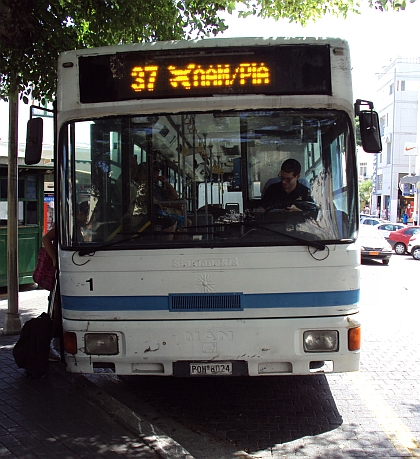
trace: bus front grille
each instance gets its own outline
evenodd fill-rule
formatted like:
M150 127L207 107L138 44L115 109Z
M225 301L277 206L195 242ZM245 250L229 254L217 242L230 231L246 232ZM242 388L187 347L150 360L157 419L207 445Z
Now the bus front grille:
M182 295L172 294L169 295L169 310L174 312L187 311L239 311L244 309L241 305L242 293L227 293L225 294L186 294Z

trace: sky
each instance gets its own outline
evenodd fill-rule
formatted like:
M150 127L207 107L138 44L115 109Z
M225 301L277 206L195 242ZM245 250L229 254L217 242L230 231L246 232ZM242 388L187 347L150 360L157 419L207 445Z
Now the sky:
M393 11L381 12L365 6L361 9L361 14L349 14L346 19L327 16L314 22L309 22L306 27L285 20L277 21L251 17L244 19L238 19L228 14L225 16L229 29L220 36L227 37L335 37L347 40L350 47L352 70L354 99L375 100L377 76L376 75L396 57L420 57L420 0L407 6L406 10L398 12ZM361 0L367 5L367 0Z

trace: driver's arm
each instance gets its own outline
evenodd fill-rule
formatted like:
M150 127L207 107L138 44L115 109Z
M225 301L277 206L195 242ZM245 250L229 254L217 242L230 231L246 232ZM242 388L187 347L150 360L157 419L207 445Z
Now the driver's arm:
M260 204L259 208L265 209L270 206L274 204L276 201L276 196L275 189L272 185L267 188L260 202Z
M307 185L300 184L299 186L300 188L299 192L300 190L301 199L295 201L296 205L292 204L285 209L288 211L302 211L303 209L299 207L299 202L305 203L314 203L315 205L315 201L311 193L311 189L306 186Z
M312 196L312 192L310 188L309 188L305 185L301 183L297 186L299 186L299 193L301 197L300 202L313 202L315 205L315 200ZM291 212L300 212L303 210L299 208L298 204L297 205L292 204L284 210ZM300 201L298 201L294 201L297 203Z

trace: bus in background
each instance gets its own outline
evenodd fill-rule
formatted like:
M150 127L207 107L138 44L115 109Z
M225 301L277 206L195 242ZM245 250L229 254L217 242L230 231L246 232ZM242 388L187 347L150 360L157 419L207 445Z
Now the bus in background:
M381 151L377 114L370 102L359 100L353 105L349 48L341 39L294 38L258 39L245 38L136 44L65 52L59 58L57 102L56 197L59 267L59 297L61 301L65 358L68 371L86 373L109 371L121 375L226 376L303 375L312 373L354 371L359 369L361 325L359 318L359 252L355 244L359 222L354 116L359 115L364 151ZM311 201L298 200L291 206L278 201L263 210L261 203L265 183L278 176L283 161L292 158L301 164L300 180L310 187ZM37 148L28 148L28 158Z

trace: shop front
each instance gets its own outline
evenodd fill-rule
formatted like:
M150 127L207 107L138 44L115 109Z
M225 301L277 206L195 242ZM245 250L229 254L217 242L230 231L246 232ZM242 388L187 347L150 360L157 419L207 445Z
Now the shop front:
M33 283L32 274L36 266L39 247L42 245L42 237L44 229L44 176L47 171L51 172L52 170L37 167L19 166L18 179L18 262L19 284L24 284ZM0 288L8 285L7 250L8 186L7 165L0 165Z

